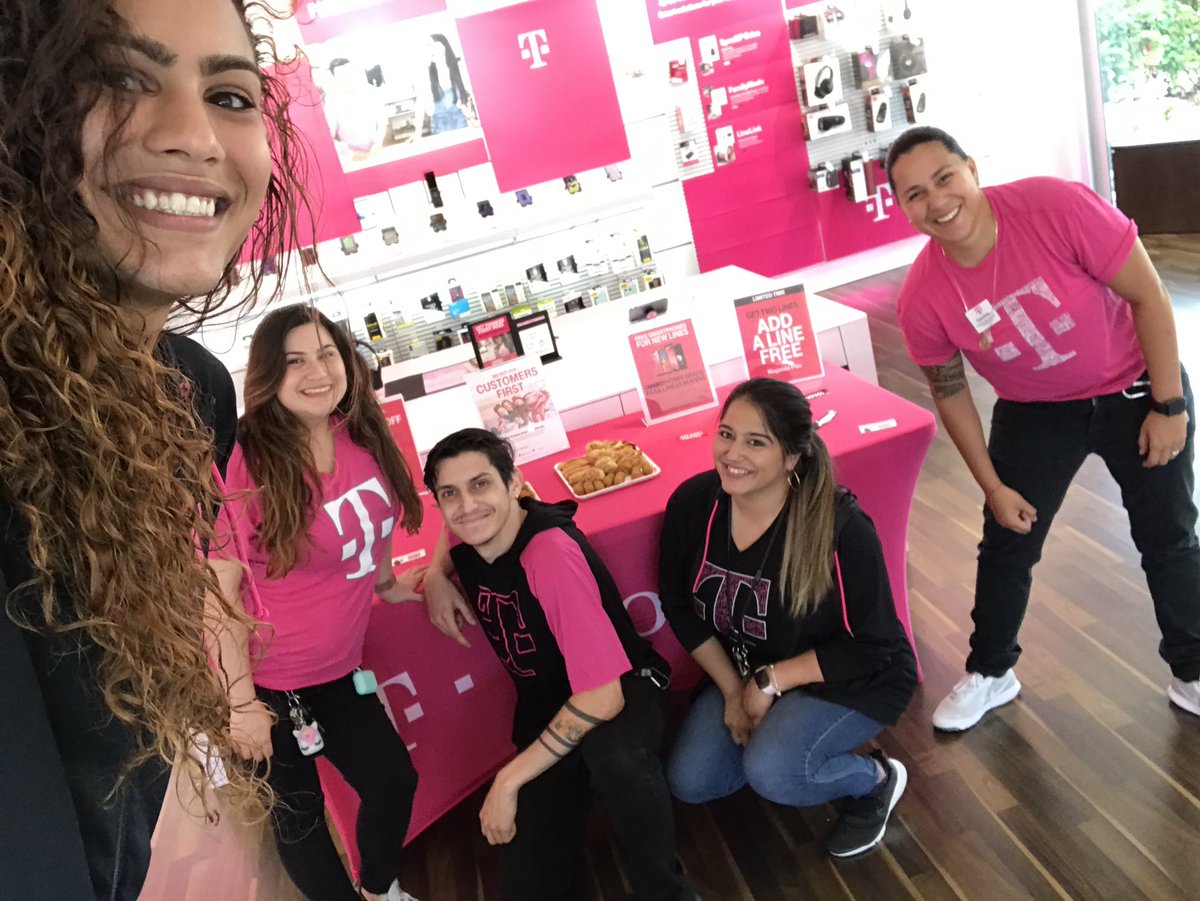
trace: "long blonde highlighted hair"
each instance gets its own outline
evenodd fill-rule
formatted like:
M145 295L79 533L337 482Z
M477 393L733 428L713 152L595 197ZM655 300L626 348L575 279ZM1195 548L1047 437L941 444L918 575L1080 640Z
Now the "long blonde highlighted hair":
M828 449L814 427L810 406L803 393L792 384L768 378L754 378L740 384L731 392L722 409L722 417L734 401L741 400L751 404L760 414L769 432L778 442L785 457L797 454L798 461L788 477L790 489L780 579L780 595L793 617L800 618L810 611L822 600L833 585L835 518L837 488Z

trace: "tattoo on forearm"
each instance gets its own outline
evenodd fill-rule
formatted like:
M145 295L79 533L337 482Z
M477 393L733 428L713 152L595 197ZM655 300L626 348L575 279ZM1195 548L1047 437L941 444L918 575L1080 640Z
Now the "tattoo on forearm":
M949 398L968 388L961 352L956 352L953 358L945 364L934 366L921 366L922 371L925 375L934 398L939 399Z
M568 701L564 705L565 709L579 719L594 726L602 724L604 720L595 717L580 710Z
M565 755L561 752L557 750L544 740L544 738L539 733L537 740L543 747L557 759L562 759Z
M579 739L572 740L558 733L554 728L554 723L546 727L546 733L570 751L579 744Z

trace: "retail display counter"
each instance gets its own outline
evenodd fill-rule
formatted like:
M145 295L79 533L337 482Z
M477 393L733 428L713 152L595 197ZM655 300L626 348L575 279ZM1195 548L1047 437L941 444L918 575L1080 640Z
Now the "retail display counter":
M411 832L414 836L486 781L513 751L509 736L515 693L509 677L477 628L467 630L472 647L463 649L430 626L423 604L379 605L373 611L363 664L375 671L385 705L408 745L420 776ZM595 423L569 432L571 449L524 465L521 469L543 500L554 502L571 497L553 468L555 463L578 455L591 440L624 440L638 445L663 471L629 488L581 500L576 520L611 570L636 626L673 665L675 689L693 685L699 673L667 627L656 598L659 532L666 500L683 480L712 466L711 445L717 410L711 409L647 428L636 414ZM936 428L932 414L834 365L821 380L803 384L817 419L835 413L821 431L834 459L837 479L855 492L879 532L899 616L910 636L905 563L908 518L918 474ZM358 800L332 768L319 760L329 808L350 852ZM418 562L431 554L441 522L431 497L426 493L426 525L418 536L395 535L393 556Z

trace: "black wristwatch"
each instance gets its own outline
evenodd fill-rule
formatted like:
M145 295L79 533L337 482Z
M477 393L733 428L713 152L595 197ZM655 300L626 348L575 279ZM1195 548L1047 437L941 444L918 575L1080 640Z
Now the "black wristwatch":
M1153 411L1165 416L1171 417L1179 415L1186 411L1186 399L1181 396L1165 400L1160 402L1151 397L1150 407Z

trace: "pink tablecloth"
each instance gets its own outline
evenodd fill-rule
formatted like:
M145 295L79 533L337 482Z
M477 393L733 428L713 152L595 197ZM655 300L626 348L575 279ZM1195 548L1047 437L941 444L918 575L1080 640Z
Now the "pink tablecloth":
M509 678L477 628L467 630L472 646L467 650L441 636L428 622L422 605L381 605L374 609L363 664L375 671L385 703L399 732L406 739L420 778L410 834L410 839L486 781L514 750L508 738L515 695ZM718 410L714 409L651 427L630 416L570 433L571 450L521 467L544 501L558 501L571 496L552 468L555 462L578 455L589 440L625 440L638 444L663 470L658 476L632 487L581 501L576 520L611 570L637 626L673 664L675 687L693 685L698 672L665 624L657 599L658 536L667 499L682 480L712 466L711 441ZM822 381L805 383L805 393L828 392L811 400L815 419L835 410L837 414L820 432L833 454L838 481L852 489L873 519L881 540L898 612L911 639L906 583L906 545L909 513L918 474L936 428L931 413L835 367ZM358 799L331 767L320 761L330 811L353 859L357 858L352 835ZM426 525L418 536L397 535L393 554L432 553L440 519L426 494ZM863 433L858 426L895 420L895 427Z

